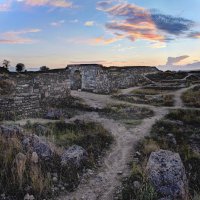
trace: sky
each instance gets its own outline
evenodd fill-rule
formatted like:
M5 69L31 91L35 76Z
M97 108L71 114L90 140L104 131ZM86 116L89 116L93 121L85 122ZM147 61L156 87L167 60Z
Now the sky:
M20 62L25 64L27 68L38 67L45 65L51 68L60 68L65 67L69 64L90 63L102 64L106 66L158 66L165 69L176 70L185 69L187 70L200 68L200 0L94 0L0 0L0 60L8 59L13 67Z

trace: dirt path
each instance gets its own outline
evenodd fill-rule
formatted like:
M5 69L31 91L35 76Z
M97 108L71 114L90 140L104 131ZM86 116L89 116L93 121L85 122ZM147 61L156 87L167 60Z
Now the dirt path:
M151 108L155 113L154 117L144 119L142 123L138 126L127 129L122 123L110 119L99 117L98 113L88 113L82 116L77 117L82 119L96 121L100 123L107 129L111 132L115 139L115 142L110 150L104 158L102 166L95 174L90 177L87 183L80 183L78 187L75 191L64 196L57 198L60 200L78 200L82 199L87 200L109 200L113 199L113 193L116 187L120 185L120 179L122 174L124 176L130 174L128 163L131 159L132 151L136 143L145 136L149 134L151 128L155 121L160 119L166 115L169 110L166 108L143 105L143 106ZM117 100L112 99L109 95L100 95L84 92L72 91L72 95L83 99L89 105L93 107L103 108L110 103L123 103ZM132 89L127 89L121 92L126 93Z
M78 200L82 199L87 200L109 200L113 199L113 194L114 190L120 183L120 177L119 173L125 175L129 175L129 170L128 163L131 159L132 152L134 145L141 139L145 136L148 135L151 128L155 121L163 117L167 112L167 110L162 108L158 108L154 110L155 112L155 116L144 120L141 125L130 129L126 129L124 125L120 123L110 119L98 117L100 116L96 113L90 113L82 116L81 118L89 120L96 121L102 124L107 129L111 132L114 137L116 142L113 145L111 149L104 158L102 167L98 171L98 173L94 174L88 181L87 183L81 183L78 188L74 192L69 194L65 196L59 197L59 200Z
M176 91L172 94L174 94L174 107L180 108L185 106L184 105L181 98L182 94L188 90L193 88L197 85L193 85L187 88L184 88Z

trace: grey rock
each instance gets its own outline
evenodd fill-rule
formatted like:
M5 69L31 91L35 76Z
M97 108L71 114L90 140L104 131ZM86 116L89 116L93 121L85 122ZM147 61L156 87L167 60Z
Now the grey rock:
M38 123L35 127L35 131L37 135L46 135L50 133L52 131L50 129L43 125L39 124Z
M36 135L31 135L33 136L27 136L23 139L22 143L24 147L27 151L31 150L32 152L36 152L39 157L40 158L46 160L47 160L51 159L54 153L54 150L53 150L48 142L42 139Z
M148 161L147 166L146 168L148 177L150 181L155 188L158 193L164 198L168 198L168 199L172 198L174 200L187 200L188 198L188 185L184 167L180 157L178 153L174 153L170 151L164 150L160 150L156 152L152 152Z
M57 177L53 177L53 179L52 179L54 183L58 182L58 178Z
M36 152L33 152L31 158L31 162L36 163L34 164L38 163L39 158Z
M23 129L20 127L16 125L0 125L0 134L4 136L5 137L10 138L15 136L20 137L23 133Z
M24 198L24 200L34 200L35 199L33 195L30 195L27 193Z
M88 154L85 149L84 150L81 146L75 145L72 146L68 148L68 149L64 151L61 157L61 165L64 166L71 165L77 168L79 168L86 162L88 158Z
M133 184L134 188L139 189L141 186L140 182L138 181L134 181Z
M56 109L52 109L50 110L49 110L45 116L46 119L53 119L54 120L61 119L64 115L62 111L63 110Z
M177 143L175 136L173 134L169 133L168 135L167 133L167 140L174 145L178 144Z

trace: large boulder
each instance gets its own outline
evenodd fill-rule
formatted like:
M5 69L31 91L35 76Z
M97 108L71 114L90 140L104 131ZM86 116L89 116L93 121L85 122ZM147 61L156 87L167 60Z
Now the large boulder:
M33 136L25 136L22 142L23 145L26 150L29 151L36 152L39 157L40 158L46 160L50 160L54 154L54 150L49 142L48 142L44 139L41 138L36 135L31 135Z
M148 161L147 166L146 168L148 177L150 181L155 188L156 190L162 198L164 198L176 200L187 200L188 198L188 185L184 167L180 157L178 153L171 152L171 151L164 150L160 150L156 152L152 152Z
M84 150L81 146L75 145L74 145L70 147L66 150L65 150L61 156L61 164L63 167L66 166L72 166L78 168L79 168L84 165L84 164L87 160L88 158L88 154L85 149Z
M23 129L20 127L16 125L0 125L0 134L5 137L7 138L16 137L21 137L23 133Z

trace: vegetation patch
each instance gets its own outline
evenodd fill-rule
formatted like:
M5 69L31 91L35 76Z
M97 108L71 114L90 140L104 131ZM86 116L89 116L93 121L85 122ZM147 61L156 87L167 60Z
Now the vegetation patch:
M23 199L26 194L33 195L35 199L49 199L63 191L69 191L75 189L79 183L81 175L89 168L93 168L98 166L98 162L112 142L113 138L108 131L104 129L102 125L92 122L87 122L77 121L69 124L62 121L54 123L49 123L44 125L40 124L32 124L28 122L20 133L17 129L5 128L6 132L0 130L0 157L1 161L0 168L0 193L3 194L10 199ZM82 160L82 156L86 156L85 160ZM78 155L79 157L73 157L73 155Z
M113 95L112 97L119 100L124 101L131 102L129 103L144 104L148 104L156 106L173 106L174 104L174 95L168 94L158 95L152 94L154 95L137 94L124 94L120 95Z
M183 93L182 97L183 103L184 101L185 106L192 107L198 107L199 109L200 105L200 85L197 85L199 86L195 86L194 88L188 90L184 93Z
M44 118L57 120L61 120L65 118L71 118L77 115L79 115L85 112L98 111L98 109L93 108L87 105L82 99L75 97L69 96L69 97L62 99L64 98L60 98L55 101L55 99L54 98L50 98L46 101L45 102L45 106L46 104L50 107L49 108L43 115Z
M161 72L153 74L147 74L146 76L151 80L157 82L165 80L168 80L181 79L185 78L188 74L187 72L177 72L167 71L165 72Z
M133 157L132 165L134 169L129 177L124 179L122 182L122 187L119 194L117 195L119 200L138 199L147 199L156 200L160 198L158 193L157 195L154 190L146 179L145 168L147 164L148 159L151 153L160 149L169 150L179 153L180 155L186 170L186 174L189 182L189 187L190 195L191 199L198 199L200 194L200 171L199 167L200 163L200 111L188 110L173 110L161 120L157 121L152 128L151 132L149 137L147 137L139 142L135 150L136 152ZM144 198L140 197L140 193L142 195L149 194ZM149 191L146 194L146 189Z
M109 104L108 106L101 110L100 110L99 114L113 119L116 120L118 120L128 125L136 125L140 124L142 119L146 118L151 117L154 115L154 112L148 108L141 107L128 105L122 104Z

